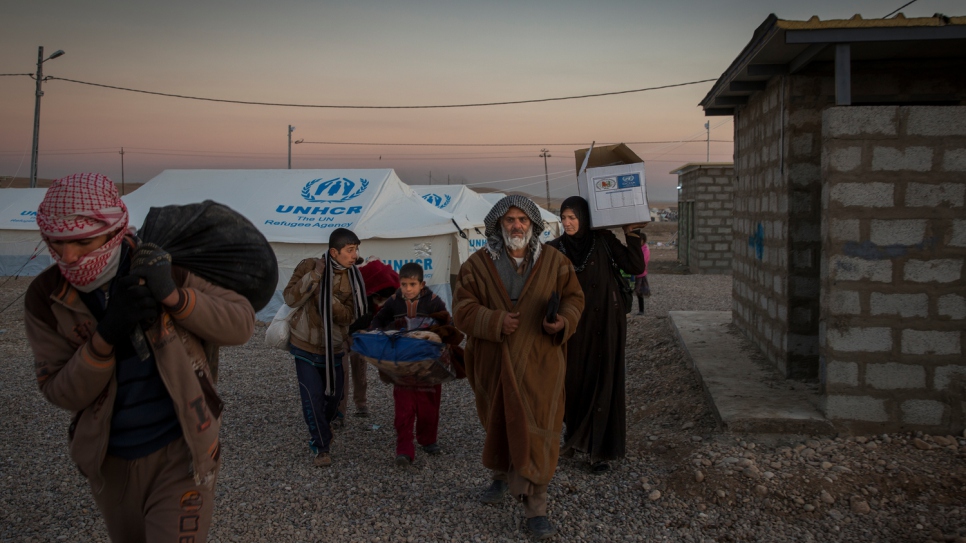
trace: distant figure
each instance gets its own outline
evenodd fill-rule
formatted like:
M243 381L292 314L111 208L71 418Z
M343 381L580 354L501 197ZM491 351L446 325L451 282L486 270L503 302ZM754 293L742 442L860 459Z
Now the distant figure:
M649 298L651 294L647 277L649 264L650 250L647 241L647 236L641 231L640 236L642 240L642 251L645 268L643 272L636 276L634 291L637 297L639 310L638 315L645 315L645 298Z
M398 466L409 466L415 459L415 448L413 444L413 429L415 423L416 439L424 452L431 455L440 454L441 449L437 442L441 396L441 385L406 386L395 384L393 389L394 409L394 424L397 438L395 462ZM400 268L399 275L400 289L389 298L372 320L371 327L378 329L410 330L429 327L435 324L448 326L452 320L443 300L428 289L423 278L423 268L417 263L407 263Z
M459 270L454 295L454 314L457 328L467 334L465 354L466 374L476 398L477 413L486 433L482 458L484 466L492 470L492 484L479 499L485 504L501 504L507 491L524 505L527 529L537 539L547 539L557 531L547 518L547 488L557 466L564 411L564 376L566 368L566 342L577 326L584 303L584 296L570 261L555 249L544 245L539 238L544 226L538 207L527 197L512 195L499 200L485 218L486 245L471 255ZM547 321L548 307L555 294L559 297L559 307L552 322Z
M314 466L323 467L331 466L330 445L332 438L332 424L337 418L345 384L343 359L352 342L348 330L355 321L365 318L367 306L364 281L356 265L360 240L352 231L339 227L330 234L328 250L323 258L308 258L299 263L283 293L286 304L295 309L295 313L291 318L290 352L294 357L303 414L310 435L309 447L314 455Z
M610 461L625 457L625 372L626 314L613 265L635 276L644 270L640 238L631 225L623 226L627 247L609 230L591 230L588 202L577 195L564 200L561 206L561 220L565 234L549 243L566 255L572 262L585 297L584 313L576 330L567 345L565 436L564 451L574 450L589 454L591 472L602 473L610 469Z
M214 506L214 486L220 467L219 432L223 405L215 390L214 366L217 362L217 346L245 344L254 330L254 308L243 295L214 285L186 270L172 266L170 253L151 243L138 244L128 226L128 212L112 181L100 174L77 174L53 181L39 207L35 220L56 264L33 279L25 298L25 331L34 354L37 381L46 400L75 414L68 429L71 458L88 481L112 542L177 541L205 542Z

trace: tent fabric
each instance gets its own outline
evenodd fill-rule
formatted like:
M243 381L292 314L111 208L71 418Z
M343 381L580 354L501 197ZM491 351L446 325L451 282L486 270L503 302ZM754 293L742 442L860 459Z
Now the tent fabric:
M295 267L303 258L323 256L328 248L327 241L333 229L342 227L353 230L362 241L359 254L364 258L377 257L397 271L404 263L416 261L422 265L427 286L449 304L452 298L449 283L459 264L457 247L458 231L451 214L436 208L425 201L390 169L354 170L350 169L324 170L166 170L123 199L128 207L132 224L140 224L151 207L193 203L210 200L223 204L245 216L266 237L275 253L279 270L278 286L267 306L256 315L261 320L269 322L282 303L282 292Z
M47 188L0 188L0 276L36 276L53 263L36 223L36 212L46 193Z
M463 228L467 235L468 250L460 252L460 263L464 262L468 257L470 253L484 246L486 241L484 233L485 229L484 218L493 205L476 192L462 185L410 185L414 190L425 200L439 209L452 214L455 221Z

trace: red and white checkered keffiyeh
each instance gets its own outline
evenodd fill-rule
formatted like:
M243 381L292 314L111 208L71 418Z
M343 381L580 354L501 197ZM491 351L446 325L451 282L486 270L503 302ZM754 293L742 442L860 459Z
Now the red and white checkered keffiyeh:
M50 247L50 241L71 241L91 238L128 229L128 210L120 198L113 182L105 176L94 173L83 173L61 178L52 183L38 209L36 219L43 238L48 242L48 249L66 279L73 285L83 291L89 291L103 284L112 277L118 266L123 234L111 237L105 244L70 264L63 262L59 254Z

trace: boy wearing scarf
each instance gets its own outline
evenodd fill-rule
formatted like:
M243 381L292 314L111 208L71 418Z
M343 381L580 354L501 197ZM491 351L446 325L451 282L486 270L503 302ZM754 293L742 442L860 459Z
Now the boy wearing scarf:
M364 315L367 308L364 282L357 265L360 239L350 229L338 228L330 234L328 251L322 259L308 258L299 263L283 293L286 304L296 309L291 319L290 352L294 357L303 413L310 434L309 447L315 456L314 464L319 467L331 466L330 446L332 438L331 426L337 415L344 388L344 368L342 363L351 341L349 326Z
M213 510L214 486L220 463L219 429L222 403L214 389L218 346L244 344L254 331L254 309L244 296L212 284L187 271L171 265L171 255L150 243L138 244L128 223L128 213L112 181L99 174L77 174L56 180L47 191L35 218L55 264L32 281L25 298L25 331L35 357L36 378L42 393L49 402L75 413L68 430L71 457L88 480L112 541L145 541L149 531L153 540L205 542Z

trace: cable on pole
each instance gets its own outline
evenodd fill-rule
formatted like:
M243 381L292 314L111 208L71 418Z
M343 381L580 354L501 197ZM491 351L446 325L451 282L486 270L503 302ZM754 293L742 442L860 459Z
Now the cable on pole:
M883 19L885 19L893 15L908 6L914 3L919 0L911 0L883 17Z
M587 142L541 143L507 143L503 144L491 143L474 144L458 143L388 143L366 142L344 142L322 141L302 141L300 144L334 145L379 146L413 146L436 147L532 147L555 146L576 146L587 145ZM688 143L705 143L709 140L703 139L701 140L677 140L601 143L601 145L608 145L618 143L623 143L627 145ZM719 140L715 139L709 141L716 143L733 143L733 140Z
M478 107L525 104L579 99L619 95L687 86L716 81L718 79L709 79L627 90L571 96L496 102L434 105L416 105L404 106L400 105L382 106L308 104L262 102L201 97L129 88L51 76L44 79L64 81L84 85L136 93L201 101L246 105L252 105L282 107L316 108L335 109L433 109Z

